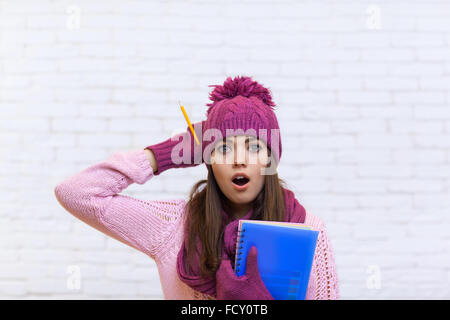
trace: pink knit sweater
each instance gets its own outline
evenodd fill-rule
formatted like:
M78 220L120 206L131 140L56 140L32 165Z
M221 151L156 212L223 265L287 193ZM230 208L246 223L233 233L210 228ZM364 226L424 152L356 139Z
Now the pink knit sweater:
M145 154L143 149L124 152L115 152L106 160L91 166L66 179L56 186L54 192L60 204L74 216L105 234L143 252L155 260L159 272L161 284L165 299L214 299L214 297L195 291L181 281L178 277L176 267L176 259L183 240L183 211L186 201L182 199L166 201L155 201L142 200L118 194L132 183L144 184L153 177L153 170ZM337 299L339 294L337 276L332 247L323 222L317 217L307 212L305 224L310 225L316 230L320 231L307 292L307 299Z

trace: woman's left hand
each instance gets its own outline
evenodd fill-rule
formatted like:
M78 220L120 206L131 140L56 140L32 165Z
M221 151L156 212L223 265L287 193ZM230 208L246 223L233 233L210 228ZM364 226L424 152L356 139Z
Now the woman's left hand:
M226 254L223 255L220 267L219 268L216 273L216 289L217 299L222 300L275 300L265 286L264 282L261 279L257 263L257 250L255 246L252 246L247 257L247 263L246 274L240 277L236 275L231 265L231 262Z

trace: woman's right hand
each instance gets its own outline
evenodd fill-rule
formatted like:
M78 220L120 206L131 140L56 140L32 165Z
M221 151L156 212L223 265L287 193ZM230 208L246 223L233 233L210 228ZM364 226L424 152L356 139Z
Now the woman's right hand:
M154 175L158 175L171 168L182 168L196 166L203 163L202 144L202 129L205 121L201 121L193 124L193 127L200 144L197 143L188 125L186 131L169 138L162 142L144 148L152 152L156 161L156 165L151 167L158 170L154 170Z

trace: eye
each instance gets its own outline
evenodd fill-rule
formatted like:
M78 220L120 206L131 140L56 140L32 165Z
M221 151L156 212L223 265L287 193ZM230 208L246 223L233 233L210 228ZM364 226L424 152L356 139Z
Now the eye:
M258 144L252 144L250 147L254 149L251 149L257 152L261 150L261 146ZM253 148L253 147L257 147L258 148Z
M225 153L223 147L225 147L229 148L228 145L224 144L220 146L219 145L218 151L222 153Z

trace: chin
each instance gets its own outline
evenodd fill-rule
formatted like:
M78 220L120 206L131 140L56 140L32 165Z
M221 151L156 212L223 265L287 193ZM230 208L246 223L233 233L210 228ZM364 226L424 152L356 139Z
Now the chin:
M233 203L242 205L247 204L253 201L256 197L257 196L243 194L241 195L234 195L231 197L228 198L233 202Z

